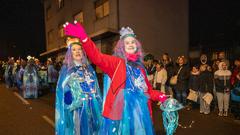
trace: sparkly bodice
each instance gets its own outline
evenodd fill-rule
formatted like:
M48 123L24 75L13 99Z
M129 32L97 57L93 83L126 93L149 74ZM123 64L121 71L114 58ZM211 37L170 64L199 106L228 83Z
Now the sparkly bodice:
M142 73L140 68L132 66L131 66L127 64L126 66L127 72L127 83L125 84L128 84L126 88L131 91L141 90L139 91L144 92L148 91L147 90L147 87L144 77L143 73Z

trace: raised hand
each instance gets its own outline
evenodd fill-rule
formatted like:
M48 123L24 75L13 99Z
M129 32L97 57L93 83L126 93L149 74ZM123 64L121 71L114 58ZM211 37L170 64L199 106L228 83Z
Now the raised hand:
M87 35L84 29L81 24L76 21L74 21L74 24L69 23L67 22L63 25L64 29L64 34L68 36L71 36L79 38L81 41L85 40L87 37Z
M162 104L166 99L167 101L168 96L163 93L159 95L158 99Z

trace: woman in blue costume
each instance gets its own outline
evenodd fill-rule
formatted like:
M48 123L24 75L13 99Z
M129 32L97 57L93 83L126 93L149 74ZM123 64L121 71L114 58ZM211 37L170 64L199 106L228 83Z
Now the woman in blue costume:
M5 75L4 73L6 85L7 88L11 88L13 85L13 74L12 74L14 62L14 58L10 58L7 63L7 64L5 68Z
M34 57L28 56L28 63L26 67L25 68L23 76L23 97L26 98L37 98L38 96L38 86L39 82L37 81L39 81L36 67L35 68L35 64Z
M66 52L64 63L61 69L56 91L56 110L55 114L56 126L55 130L57 135L97 135L101 124L102 116L101 118L102 108L102 100L99 87L97 78L95 72L91 66L88 62L86 57L79 43L78 39L74 38L70 39L70 37L67 41L68 47L67 54Z
M164 101L166 98L164 94L158 91L152 89L150 84L147 79L146 72L143 65L142 60L142 50L141 45L137 39L132 29L128 28L122 28L120 32L121 37L116 46L114 52L114 56L103 54L99 52L94 43L87 36L83 27L78 23L72 24L66 23L64 30L66 35L78 37L82 41L84 50L92 62L95 64L110 77L111 81L106 97L104 101L103 119L103 123L101 128L100 135L153 135L154 131L152 122L151 117L151 100L160 101Z
M28 63L24 60L21 60L21 65L19 71L17 73L17 85L20 91L21 89L22 91L23 81L23 77L25 68L27 64Z
M9 68L10 70L9 62L7 62L6 65L4 65L3 69L4 67L4 75L6 86L6 88L9 88L10 87L9 74Z

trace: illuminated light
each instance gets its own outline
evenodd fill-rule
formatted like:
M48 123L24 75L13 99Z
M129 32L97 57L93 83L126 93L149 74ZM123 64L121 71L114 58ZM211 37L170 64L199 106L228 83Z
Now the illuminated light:
M112 131L113 132L117 131L116 130L115 126Z

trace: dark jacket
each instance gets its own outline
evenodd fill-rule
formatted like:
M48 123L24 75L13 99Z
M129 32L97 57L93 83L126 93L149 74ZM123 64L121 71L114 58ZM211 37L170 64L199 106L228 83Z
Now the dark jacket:
M188 89L188 81L190 73L189 69L187 65L181 65L183 66L178 66L176 70L175 71L175 76L181 67L182 67L182 68L179 73L178 75L177 82L177 83L174 88L175 88L175 90L187 91Z
M153 65L145 67L147 71L147 74L150 75L154 74L156 71L156 67Z
M212 93L213 89L213 76L211 72L207 71L204 71L200 73L199 80L199 91L203 93L209 92Z
M230 82L231 72L228 70L218 70L214 73L215 83L216 91L219 92L223 92L221 93L228 92L225 90L229 90L231 86Z
M165 68L167 72L167 78L166 85L168 86L170 85L169 81L170 83L170 79L173 75L174 77L174 71L175 73L174 68L174 66L172 62L171 62L167 64L166 63Z
M191 72L189 79L189 89L196 91L199 91L199 86L200 88L199 81L199 76L200 78L199 72L197 73L193 73Z

